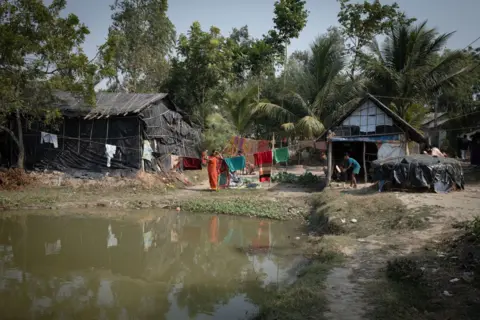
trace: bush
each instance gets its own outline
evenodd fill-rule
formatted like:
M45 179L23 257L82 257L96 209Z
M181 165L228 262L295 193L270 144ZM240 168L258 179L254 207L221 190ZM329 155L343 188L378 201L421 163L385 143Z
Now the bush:
M24 170L20 169L10 169L0 173L0 189L7 190L15 190L27 186L31 184L36 180L34 176L28 175Z
M299 176L297 176L294 174L289 173L285 172L281 172L271 177L272 178L272 182L284 183L304 185L305 186L319 184L322 180L321 178L315 175L310 172L306 172L303 174Z
M388 262L386 272L388 278L394 281L399 282L408 282L412 284L419 284L423 279L423 272L416 261L408 258L398 258Z

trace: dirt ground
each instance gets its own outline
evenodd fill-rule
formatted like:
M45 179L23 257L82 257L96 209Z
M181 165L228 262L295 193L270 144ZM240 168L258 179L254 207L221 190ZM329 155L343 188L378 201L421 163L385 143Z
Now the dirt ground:
M371 319L369 315L373 307L368 301L369 292L367 290L370 283L377 281L379 271L386 266L387 261L395 257L406 256L422 248L432 241L437 242L456 233L454 225L460 222L469 221L480 214L480 184L468 185L464 191L445 194L419 193L394 193L395 197L400 200L411 210L427 206L434 209L434 214L429 217L429 224L427 228L420 230L413 230L405 232L392 232L380 235L374 234L345 244L342 250L348 257L344 265L333 269L326 280L326 292L329 303L329 309L325 315L327 319L338 320L354 320ZM360 189L348 193L357 194L359 203L366 201L372 201L371 195Z

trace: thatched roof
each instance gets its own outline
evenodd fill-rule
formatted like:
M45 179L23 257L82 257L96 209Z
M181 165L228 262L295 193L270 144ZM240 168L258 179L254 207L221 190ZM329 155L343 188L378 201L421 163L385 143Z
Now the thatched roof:
M424 143L426 140L422 133L413 127L407 122L397 114L390 109L372 95L367 93L367 96L361 100L358 104L346 113L341 117L334 121L334 122L330 129L341 125L345 119L346 119L356 110L360 107L368 100L374 103L375 105L389 116L390 116L396 125L400 128L406 133L407 133L410 140L420 143ZM325 140L328 129L327 131L317 140Z
M85 116L86 119L93 118L99 118L113 116L132 114L137 114L150 105L159 101L167 97L166 93L147 94L133 93L116 93L104 92L96 93L96 106L93 107L86 104L82 96L67 92L56 92L55 95L59 109L65 114L80 115Z

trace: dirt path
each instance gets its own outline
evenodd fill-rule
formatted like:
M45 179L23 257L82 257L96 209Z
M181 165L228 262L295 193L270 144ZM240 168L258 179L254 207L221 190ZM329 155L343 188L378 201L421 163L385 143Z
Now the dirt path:
M369 282L375 281L380 268L384 267L387 261L392 258L406 255L424 246L427 242L446 234L453 232L452 224L463 221L469 220L479 214L480 202L480 186L468 186L465 191L446 194L431 194L397 193L396 195L408 208L413 209L426 205L435 207L435 212L430 221L430 225L428 229L398 233L393 233L386 236L378 236L374 235L364 238L353 240L355 242L345 246L343 250L348 256L346 263L341 267L332 269L326 281L326 294L330 310L323 315L328 319L335 320L367 320L366 315L369 310L369 305L365 302L366 286Z

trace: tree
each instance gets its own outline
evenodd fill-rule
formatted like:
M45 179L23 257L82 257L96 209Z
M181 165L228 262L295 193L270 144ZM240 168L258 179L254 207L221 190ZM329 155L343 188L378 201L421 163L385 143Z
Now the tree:
M203 125L205 118L219 100L223 93L235 77L232 71L233 59L232 44L227 38L223 37L217 27L212 26L209 31L202 31L200 23L194 22L190 28L188 35L180 35L177 48L177 56L172 59L172 67L171 76L167 85L169 91L173 94L175 102L188 112L193 113L195 122Z
M13 0L1 2L0 7L0 129L8 133L17 146L19 151L17 166L23 168L25 154L23 140L23 125L31 121L38 120L48 123L60 115L53 106L53 90L58 89L78 92L84 95L89 103L94 104L94 77L98 69L91 64L82 50L81 45L89 31L79 20L77 16L70 14L63 19L60 15L66 4L65 0L54 0L48 7L40 0ZM16 132L9 127L7 123L12 115L16 123Z
M131 92L157 92L164 84L168 76L169 66L167 58L174 48L176 39L175 28L167 16L168 0L116 0L111 7L113 11L112 18L113 22L109 30L108 38L102 52L106 57L106 61L112 61L116 70L113 79L121 89Z
M292 59L289 66L290 72L287 85L287 92L285 92L286 104L282 114L288 120L281 126L287 131L298 137L310 139L315 137L322 133L325 128L322 120L339 109L343 110L351 103L355 101L355 97L357 82L347 81L341 76L345 65L345 60L343 39L336 30L317 38L311 46L311 50L306 58L305 62L301 60ZM271 110L275 113L279 110Z
M370 82L369 86L372 93L383 96L381 99L389 105L393 103L399 116L405 119L409 113L409 109L419 104L423 105L431 103L432 99L441 90L457 86L464 75L472 69L468 66L460 67L463 56L461 51L453 51L440 55L448 40L454 33L440 34L434 29L427 28L426 21L415 26L403 25L396 25L391 28L382 48L375 40L368 46L372 54L363 56L363 63L364 74Z
M274 7L274 16L273 21L276 29L270 33L272 40L276 41L280 44L288 45L291 39L299 37L300 33L306 25L309 12L305 8L306 1L302 0L280 0L275 2Z
M365 1L362 3L351 3L351 0L337 0L340 4L340 10L338 14L338 21L342 27L342 31L348 40L347 44L347 48L351 55L353 55L350 68L350 76L353 80L356 71L358 59L362 49L377 35L382 35L389 30L395 24L399 23L408 25L416 20L407 18L403 12L399 11L399 5L395 2L391 5L383 5L377 0L372 3Z

